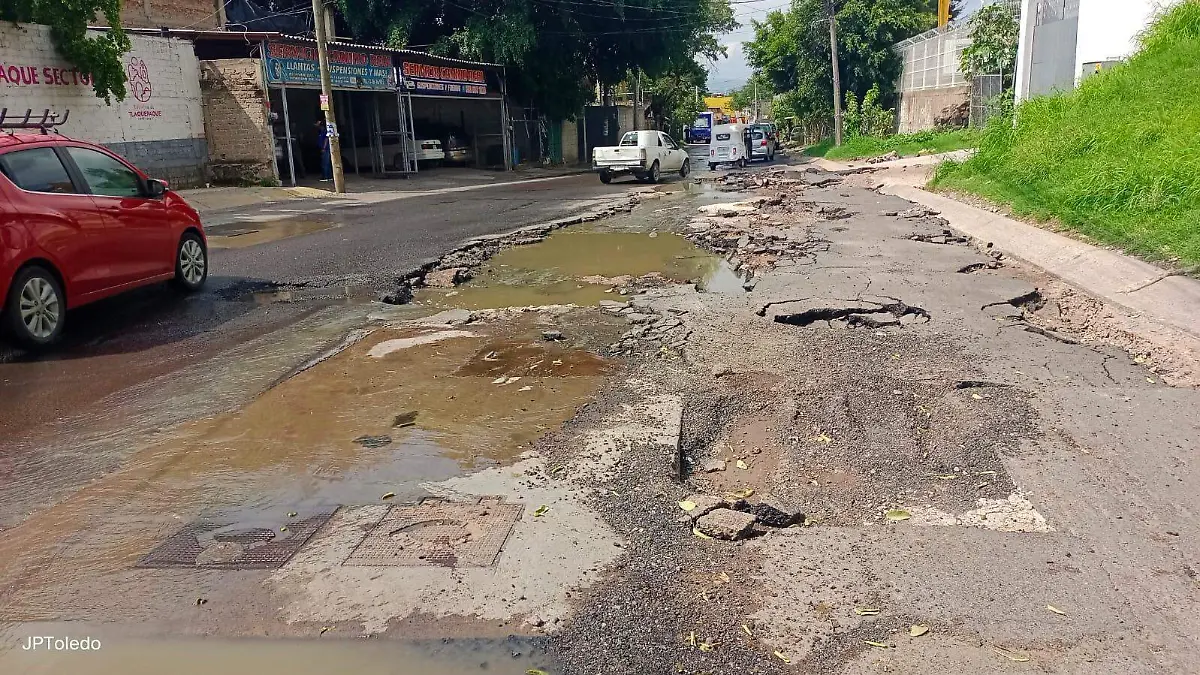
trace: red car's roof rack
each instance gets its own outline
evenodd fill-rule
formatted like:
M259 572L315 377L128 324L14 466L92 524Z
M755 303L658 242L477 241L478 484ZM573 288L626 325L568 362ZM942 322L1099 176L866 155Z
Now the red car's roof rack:
M1 108L0 113L0 130L33 129L38 129L44 134L48 134L57 127L65 124L69 117L69 110L65 111L60 115L48 108L44 110L39 118L34 116L32 109L28 109L23 116L8 116L8 108Z

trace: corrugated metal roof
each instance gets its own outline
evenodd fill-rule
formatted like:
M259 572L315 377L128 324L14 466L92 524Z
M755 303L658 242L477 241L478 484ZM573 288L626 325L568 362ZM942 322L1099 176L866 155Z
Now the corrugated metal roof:
M194 40L223 40L234 41L245 40L249 41L278 40L316 44L315 38L285 34L277 32L249 31L135 28L126 28L124 32L141 35L184 38ZM426 59L448 64L482 67L503 68L503 64L477 62L442 56L420 51L394 48L381 45L373 45L341 40L330 40L327 44L338 47L388 53L419 59ZM95 30L106 30L106 27L94 27Z

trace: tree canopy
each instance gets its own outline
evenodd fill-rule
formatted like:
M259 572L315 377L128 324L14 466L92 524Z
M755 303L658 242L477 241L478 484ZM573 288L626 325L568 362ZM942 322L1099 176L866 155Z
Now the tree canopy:
M1017 20L1010 9L1002 5L994 4L983 8L971 18L969 23L971 44L965 48L961 56L960 66L964 75L971 78L981 74L1003 74L1005 82L1011 80L1015 70L1020 28Z
M42 24L50 26L52 39L59 53L81 71L90 73L94 94L108 102L124 99L126 91L122 57L131 47L129 39L120 26L121 0L5 0L0 5L0 20ZM106 18L111 30L91 36L87 35L87 28L100 13Z
M737 26L727 0L439 0L338 0L344 19L358 39L402 47L417 48L452 57L511 65L510 84L513 94L536 105L543 114L562 118L574 116L589 99L592 83L614 84L638 67L652 79L691 71L697 56L714 58L724 52L715 35Z
M785 93L783 109L800 118L832 117L832 74L827 16L823 0L795 0L789 10L771 12L761 21L754 21L755 39L743 45L750 65L767 76L777 91ZM893 44L934 27L936 23L936 0L835 0L839 45L839 63L842 87L861 100L873 86L878 86L883 106L890 107L895 105L895 89L902 67L900 56L893 49Z

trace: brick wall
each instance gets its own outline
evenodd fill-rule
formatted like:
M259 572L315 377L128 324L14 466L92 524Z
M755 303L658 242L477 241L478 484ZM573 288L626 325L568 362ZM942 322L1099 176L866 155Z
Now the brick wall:
M121 25L128 28L189 28L198 30L217 29L222 28L222 14L220 10L223 6L222 0L122 0ZM109 24L101 14L92 25L104 26Z
M209 164L215 182L254 182L260 180L278 180L266 92L263 86L260 61L256 59L230 59L200 62L200 86L203 100L204 126L206 133Z
M132 50L123 57L128 79L126 99L108 105L96 97L87 79L55 51L46 26L2 22L0 28L0 107L7 107L10 114L27 109L69 111L68 122L59 129L67 135L105 145L127 156L146 172L186 186L205 182L205 143L199 79L199 64L190 41L131 35Z

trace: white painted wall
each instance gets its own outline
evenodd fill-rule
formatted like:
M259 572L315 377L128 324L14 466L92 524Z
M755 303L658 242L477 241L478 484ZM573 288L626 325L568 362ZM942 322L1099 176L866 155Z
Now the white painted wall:
M0 28L0 107L7 107L10 115L32 108L37 113L49 107L57 111L70 110L70 116L62 131L69 136L104 144L131 143L204 138L204 132L199 81L199 65L191 43L176 39L130 35L133 49L122 58L128 72L134 74L133 81L127 83L128 94L125 100L109 106L95 96L91 87L54 48L47 26L2 22Z
M1081 79L1083 64L1112 59L1126 59L1138 50L1138 36L1164 8L1172 4L1175 0L1081 0L1075 73L1077 85Z

